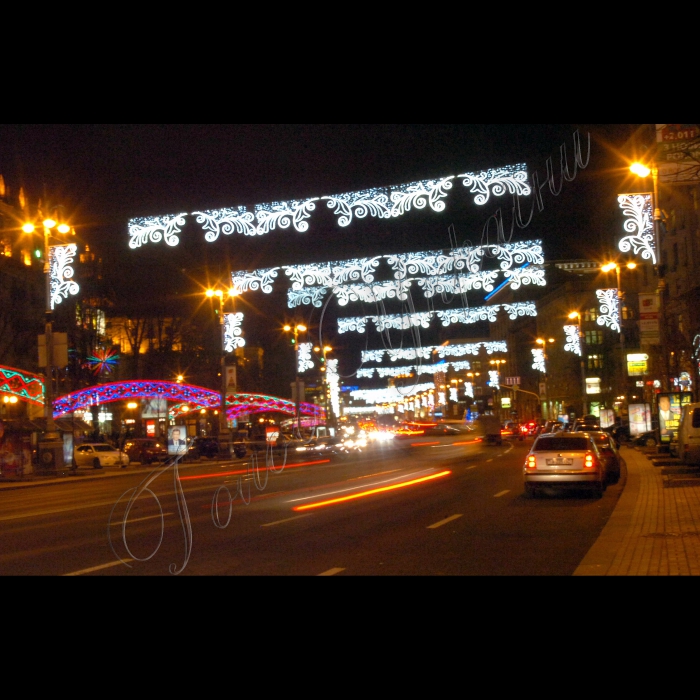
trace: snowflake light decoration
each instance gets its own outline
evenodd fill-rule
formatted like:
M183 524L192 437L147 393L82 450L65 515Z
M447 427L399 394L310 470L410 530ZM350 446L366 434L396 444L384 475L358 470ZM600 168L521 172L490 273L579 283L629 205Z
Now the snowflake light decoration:
M544 350L541 348L537 348L531 350L533 357L533 363L532 368L545 374L546 371Z
M566 343L564 349L565 351L569 351L581 356L581 350L579 334L577 325L564 325L564 329L566 336Z

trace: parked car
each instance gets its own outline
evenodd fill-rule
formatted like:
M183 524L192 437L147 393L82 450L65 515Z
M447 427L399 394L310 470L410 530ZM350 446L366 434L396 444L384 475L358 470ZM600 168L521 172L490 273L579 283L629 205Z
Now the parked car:
M586 488L591 490L596 497L602 497L606 484L605 462L600 453L593 438L590 433L560 432L556 434L545 434L537 436L526 458L523 470L525 494L534 496L542 487L559 488Z
M614 437L607 432L603 431L593 431L589 433L594 439L602 458L606 462L605 466L608 482L613 484L618 482L621 474L621 465L622 459L619 452Z
M617 424L602 429L611 435L614 439L618 448L619 448L622 443L630 440L630 436L629 425Z
M642 433L632 438L631 441L634 446L647 447L656 447L659 443L658 434L656 430L650 430Z
M673 449L683 464L692 465L700 464L700 403L690 403L682 406L679 428L676 434L676 440Z
M167 448L164 442L153 438L131 438L126 441L122 450L128 455L130 462L137 462L148 465L155 461L163 461L167 459L168 455Z
M106 443L83 443L76 446L74 450L74 462L77 467L82 467L91 466L98 469L108 466L116 466L120 465L124 467L128 465L130 461L128 455L124 452L117 449Z

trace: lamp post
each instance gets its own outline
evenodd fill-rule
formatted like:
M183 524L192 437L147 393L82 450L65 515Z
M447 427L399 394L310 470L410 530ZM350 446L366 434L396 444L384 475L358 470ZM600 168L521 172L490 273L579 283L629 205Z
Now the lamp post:
M285 332L293 331L293 343L295 347L295 417L298 435L301 435L300 424L300 395L299 372L299 360L298 337L299 331L304 332L308 329L304 324L296 324L293 326L287 324L283 328Z
M219 306L219 323L221 331L221 343L222 347L221 362L221 409L219 413L219 438L220 442L228 443L227 455L230 455L231 437L228 425L226 410L227 378L226 373L226 355L225 328L224 299L225 295L231 298L235 297L237 293L234 288L230 288L225 292L221 289L207 289L205 293L211 299L218 298ZM237 386L234 385L234 394L237 390Z
M567 315L570 320L577 319L579 342L581 378L582 404L581 416L586 415L586 380L584 346L584 335L582 329L582 317L579 311L573 311Z
M536 343L542 346L544 367L543 376L544 374L545 396L546 419L551 419L550 415L551 411L549 402L548 389L547 366L548 356L546 350L546 346L547 342L552 343L556 342L553 337L546 340L542 338L537 338Z
M604 273L610 272L614 269L616 271L617 289L618 309L620 333L621 372L622 370L620 385L622 390L620 394L627 395L627 367L625 355L625 342L623 320L623 306L624 296L621 287L621 277L620 273L621 269L619 264L615 262L611 262L602 266L601 269ZM636 263L632 262L627 262L626 267L631 270L636 268Z
M43 437L42 444L43 449L42 459L47 465L52 464L55 469L63 468L63 446L62 439L53 417L53 382L54 356L52 318L53 305L52 294L51 236L54 229L61 234L74 233L73 229L67 223L58 223L55 218L47 217L42 220L41 225L43 230L44 246L44 260L43 271L45 278L45 341L46 363L45 399L44 412L46 427ZM78 288L74 283L66 282L72 275L72 269L65 266L58 291L61 296L77 292ZM35 233L36 228L35 223L28 222L22 225L22 231L27 234Z
M327 353L332 351L332 346L325 345L322 347L316 346L313 350L317 353L321 353L322 359L322 365L320 369L322 373L322 379L324 403L324 408L327 426L331 427L335 427L335 421L330 419L331 413L329 410L329 383L327 377Z
M660 347L662 376L661 381L662 391L668 391L668 359L666 346L665 305L665 269L661 262L660 228L661 212L659 205L658 188L658 168L655 163L649 167L641 163L635 162L630 167L630 171L639 177L645 178L652 174L653 184L652 200L654 245L655 251L654 268L657 278L657 292L659 311L659 341Z

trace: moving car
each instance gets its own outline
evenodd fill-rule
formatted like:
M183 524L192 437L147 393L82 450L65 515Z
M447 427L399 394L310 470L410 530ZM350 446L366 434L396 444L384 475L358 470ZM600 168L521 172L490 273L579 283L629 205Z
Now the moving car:
M165 443L154 438L131 438L126 441L122 450L128 455L130 462L137 462L148 465L155 461L163 461L167 459L168 455L167 448Z
M594 439L602 458L605 462L605 467L608 478L608 482L613 484L618 482L621 474L621 464L622 460L615 439L608 432L602 431L591 431L590 434Z
M560 432L538 435L526 458L523 469L525 494L534 496L543 487L564 488L581 488L590 489L596 497L601 498L605 489L607 476L605 469L605 463L591 434L584 432Z
M82 467L91 466L98 469L108 466L127 466L130 461L127 454L105 443L83 443L75 447L74 452L74 462L77 467Z
M634 446L647 447L656 447L659 443L658 435L656 430L650 430L652 431L647 431L631 438L631 441Z
M484 444L489 445L495 445L499 446L503 444L500 422L495 415L487 414L481 414L473 423L473 427L477 435L482 438Z
M227 451L227 444L222 445L217 437L208 437L200 436L194 438L188 446L186 459L198 460L202 458L215 459L219 458L226 459L230 456ZM244 457L247 452L247 447L243 441L236 439L231 442L234 457Z

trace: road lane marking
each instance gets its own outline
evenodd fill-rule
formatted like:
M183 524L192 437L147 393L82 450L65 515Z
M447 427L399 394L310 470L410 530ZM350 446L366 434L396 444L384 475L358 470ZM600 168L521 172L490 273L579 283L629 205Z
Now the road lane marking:
M479 465L473 465L466 467L466 469L473 469L477 467Z
M326 571L319 574L317 575L320 576L331 576L336 574L345 570L346 569L342 568L336 567L337 568L332 568Z
M462 517L462 514L456 514L435 523L427 527L427 529L433 529L441 526L447 524L447 523L459 518Z
M486 460L487 463L490 462L494 461L493 460L493 458L490 458Z
M504 495L510 492L509 488L508 490L504 490L494 495L494 497L499 497Z
M276 521L268 523L261 524L260 527L266 527L273 526L279 524L284 523L311 515L311 512L303 514Z
M76 576L108 568L125 563L133 560L129 558L127 558L122 561L115 561L110 563L97 566L66 574L63 576Z

